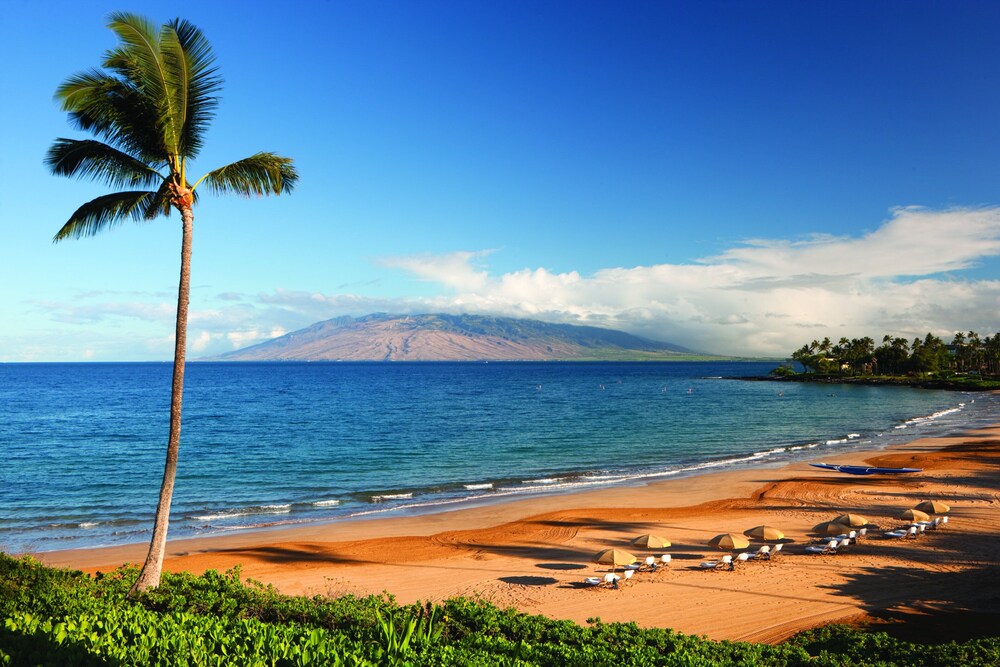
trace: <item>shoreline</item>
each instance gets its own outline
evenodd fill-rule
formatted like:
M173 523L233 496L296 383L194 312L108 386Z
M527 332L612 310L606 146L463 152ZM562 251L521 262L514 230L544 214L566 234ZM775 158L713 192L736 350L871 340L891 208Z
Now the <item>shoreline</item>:
M331 517L282 520L245 526L218 527L212 532L193 535L183 532L170 541L185 542L287 531L318 529L324 527L361 522L419 519L431 515L491 508L512 503L533 503L560 496L572 497L620 489L636 488L712 475L760 470L779 470L820 457L830 461L839 461L847 457L871 456L906 443L893 429L863 437L851 432L835 440L801 440L796 443L769 449L764 444L761 451L737 453L721 459L710 459L687 467L659 472L639 471L631 475L619 473L620 478L604 482L593 482L575 472L556 474L561 483L550 486L539 484L535 490L518 491L500 488L501 493L484 493L480 495L429 501L380 509L362 508L349 513ZM70 551L125 549L148 545L148 536L136 542L86 545L37 550L29 547L14 552L36 555ZM921 417L911 417L894 428L904 429L915 423L935 418L957 410L953 407ZM977 426L967 426L955 429L960 432L973 428L983 428L984 421L976 420ZM942 438L948 435L915 436L908 433L903 438ZM849 444L848 448L826 450L824 446ZM522 480L521 484L535 483Z
M832 622L951 609L1000 614L986 579L998 584L994 536L1000 532L1000 428L999 424L950 437L920 439L878 450L855 450L827 457L828 462L923 468L917 475L862 477L822 471L800 461L779 467L712 472L630 486L527 498L430 514L312 524L167 542L165 571L226 570L241 564L243 574L290 594L359 595L390 593L403 603L467 596L579 623L593 617L663 627L712 638L775 642L805 629ZM884 529L897 526L896 514L928 497L943 498L953 505L949 527L904 543L872 535L836 556L806 556L801 551L813 539L811 527L842 512L860 512ZM623 590L581 589L582 579L607 570L590 562L594 552L607 547L629 548L629 539L643 533L664 534L674 546L648 553L670 553L674 560L666 571L639 574ZM704 544L715 533L743 531L760 523L779 526L788 538L781 558L745 564L733 572L700 571L699 562L721 555ZM50 565L105 572L124 562L142 563L147 544L37 553L37 558Z

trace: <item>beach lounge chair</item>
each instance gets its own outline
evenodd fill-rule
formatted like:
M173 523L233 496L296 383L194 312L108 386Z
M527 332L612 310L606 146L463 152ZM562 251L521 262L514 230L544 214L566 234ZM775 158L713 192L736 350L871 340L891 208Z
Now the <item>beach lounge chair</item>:
M863 527L858 530L856 539L859 540L863 537L865 537L867 533L867 527Z
M907 529L906 537L916 539L918 536L918 526L912 525Z
M635 573L635 570L625 570L623 573L623 579L622 583L629 583L632 579Z
M745 552L739 554L734 558L730 561L729 568L731 570L735 570L736 566L739 564L747 562L751 558L751 554L749 552Z
M949 517L947 516L943 516L939 525L939 527L942 527L949 522Z
M590 586L596 586L602 583L602 578L598 577L588 577L584 579L584 584Z
M667 554L661 556L661 565L665 567L670 565L671 560L671 555Z
M847 536L850 540L855 541L857 540L857 531L853 530L850 530Z
M656 557L654 556L648 556L645 560L640 569L644 570L653 571L655 572L657 568Z
M732 555L727 555L722 557L722 559L718 561L710 561L702 562L699 567L703 569L716 569L721 567L730 566L732 563Z
M847 550L851 543L850 538L844 538L840 540L836 546L837 553L842 553Z
M812 545L805 547L805 552L811 554L829 554L836 553L837 549L837 544L840 542L831 541L821 545Z
M779 543L774 545L772 549L768 553L764 555L764 560L769 560L779 555L783 547L783 543Z
M888 531L882 534L885 536L891 538L901 539L906 537L909 532L907 529L896 529L898 530Z
M753 559L765 559L769 558L771 549L770 545L763 545L754 552L750 552L750 557Z
M603 579L603 584L612 588L617 589L618 587L618 582L620 578L617 574L611 573L606 573Z

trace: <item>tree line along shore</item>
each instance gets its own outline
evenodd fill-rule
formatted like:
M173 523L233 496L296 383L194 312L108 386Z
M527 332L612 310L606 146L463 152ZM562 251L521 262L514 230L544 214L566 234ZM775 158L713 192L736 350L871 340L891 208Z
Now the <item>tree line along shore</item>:
M970 331L956 333L950 343L929 332L924 338L917 337L911 341L899 336L885 335L877 348L872 337L850 338L842 337L836 344L828 337L804 345L793 353L790 359L803 367L804 373L796 372L791 364L784 364L773 370L767 378L792 381L854 383L859 384L914 386L939 389L1000 390L1000 333L984 336Z

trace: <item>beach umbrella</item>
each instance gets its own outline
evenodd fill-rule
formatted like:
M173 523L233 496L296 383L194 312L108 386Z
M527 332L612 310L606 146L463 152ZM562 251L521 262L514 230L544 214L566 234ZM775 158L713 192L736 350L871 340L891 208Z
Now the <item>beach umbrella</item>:
M744 535L751 538L766 541L778 541L784 538L783 532L777 528L765 525L760 525L744 531Z
M943 502L938 500L930 500L919 503L915 508L916 509L931 514L944 514L950 511L950 506Z
M817 525L813 528L813 532L823 535L835 535L846 534L850 532L851 527L836 521L828 521Z
M741 535L733 533L726 533L717 535L708 541L708 545L718 549L732 551L736 549L742 549L749 546L749 540Z
M848 513L840 515L833 519L833 521L842 524L853 527L859 527L867 525L869 522L865 517L855 514Z
M613 568L630 564L636 562L636 557L629 552L619 549L608 549L597 553L592 560L599 564L610 564Z
M639 548L650 549L654 549L670 547L671 545L670 541L663 537L649 534L645 534L631 540L631 544Z
M918 509L907 509L900 514L898 518L903 520L912 521L928 521L930 518L928 514Z

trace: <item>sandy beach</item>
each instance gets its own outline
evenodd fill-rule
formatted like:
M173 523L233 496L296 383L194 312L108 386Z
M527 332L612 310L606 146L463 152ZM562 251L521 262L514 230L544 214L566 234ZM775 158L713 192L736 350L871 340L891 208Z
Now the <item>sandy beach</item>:
M801 630L833 622L904 618L917 619L959 612L990 617L1000 612L1000 425L950 438L918 440L882 451L858 452L822 459L828 462L923 468L914 475L856 476L824 471L799 462L782 468L740 470L658 482L651 485L536 498L424 516L344 522L169 542L165 570L199 572L241 565L244 576L272 584L287 594L363 595L390 592L399 602L436 601L458 596L479 598L534 614L582 622L598 616L602 621L630 621L718 639L778 642ZM781 528L787 538L780 558L745 563L734 570L701 570L699 563L723 555L705 544L712 536L725 532L740 533L761 523ZM611 547L626 548L637 556L671 553L672 563L656 572L641 572L618 590L582 586L583 578L608 572L591 561L597 551ZM811 528L844 512L861 513L874 525L865 538L837 555L806 555L803 548L818 539ZM144 559L146 544L121 547L42 553L45 563L93 572ZM882 531L904 525L898 514L926 499L940 499L951 505L948 526L905 541L881 536ZM630 548L629 540L646 532L668 537L672 547L648 551Z

